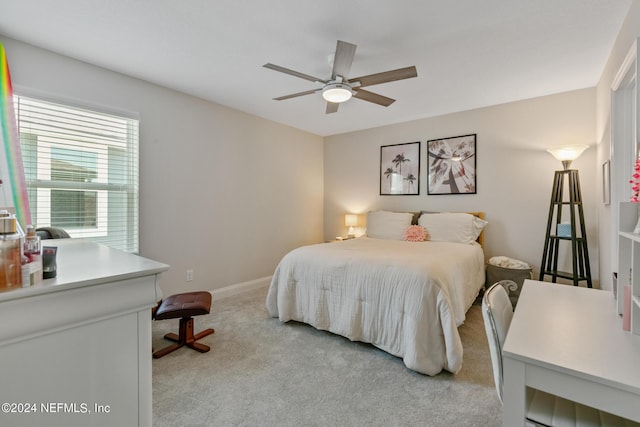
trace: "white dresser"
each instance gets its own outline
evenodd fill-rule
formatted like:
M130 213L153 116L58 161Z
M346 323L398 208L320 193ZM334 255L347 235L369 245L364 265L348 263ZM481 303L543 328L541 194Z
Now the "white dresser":
M72 239L44 240L42 246L57 246L57 277L35 286L0 292L0 426L152 426L151 308L161 296L158 284L160 273L169 269L168 265L92 243Z

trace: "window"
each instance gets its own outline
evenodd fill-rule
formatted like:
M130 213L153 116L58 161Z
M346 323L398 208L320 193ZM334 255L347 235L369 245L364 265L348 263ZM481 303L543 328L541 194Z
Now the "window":
M32 219L37 227L50 226L64 228L73 238L83 238L129 252L138 252L138 120L32 99L20 96L14 97L26 181Z

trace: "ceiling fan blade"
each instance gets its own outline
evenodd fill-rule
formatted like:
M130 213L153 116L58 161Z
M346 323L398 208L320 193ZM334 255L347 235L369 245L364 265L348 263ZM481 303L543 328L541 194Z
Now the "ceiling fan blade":
M408 67L379 73L349 79L348 81L351 85L356 82L360 82L360 87L369 86L388 82L417 77L417 71L415 66Z
M297 97L311 94L315 93L320 89L316 89L314 90L310 90L296 93L275 98L272 99L274 100L284 100Z
M335 53L332 74L332 80L335 80L337 76L342 76L346 81L346 77L349 73L354 57L357 45L338 40Z
M353 95L353 97L387 107L392 104L396 100L375 93L358 88Z
M319 78L302 73L283 67L274 64L268 63L263 65L263 67L276 71L277 71L297 77L314 82L320 82L324 83L325 81Z
M340 104L338 103L327 102L325 114L329 114L337 112Z

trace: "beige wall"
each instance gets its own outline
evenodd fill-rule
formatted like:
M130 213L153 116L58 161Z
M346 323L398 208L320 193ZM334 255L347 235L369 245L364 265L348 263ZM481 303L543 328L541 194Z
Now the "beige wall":
M168 293L193 289L215 289L268 277L282 255L295 246L347 234L341 218L345 212L365 212L372 209L418 210L484 210L490 223L486 235L486 256L506 255L525 260L538 268L542 252L553 172L561 167L544 149L557 145L573 143L599 144L585 152L573 165L580 170L594 279L602 277L604 288L609 287L611 232L609 207L602 206L601 163L609 157L609 86L633 39L640 34L640 6L634 1L598 87L329 137L322 138L52 53L2 37L9 58L15 91L109 110L137 113L141 119L141 255L171 264L171 270L163 279L162 288ZM426 196L426 140L477 132L478 191L476 195ZM422 142L421 196L379 196L379 146L416 141ZM195 269L195 282L185 283L185 269Z
M485 256L505 255L523 260L533 265L537 275L542 255L554 171L562 168L560 163L544 150L548 148L566 144L595 144L595 89L591 88L501 105L329 137L325 138L324 184L325 188L325 239L346 234L346 229L342 224L344 212L363 213L369 210L382 209L405 211L426 210L449 211L484 211L489 222L485 236ZM426 140L477 133L477 195L427 195ZM379 166L380 146L421 141L420 196L379 196ZM590 147L572 166L580 171L593 277L597 283L598 269L596 198L595 147Z
M626 19L618 36L600 80L596 89L596 123L597 127L596 134L598 144L596 168L597 170L604 161L611 159L611 86L615 77L635 39L640 36L640 2L634 1L631 6ZM611 289L611 272L616 270L614 245L617 240L612 219L612 205L606 206L598 204L598 230L599 228L601 278L604 288ZM614 189L618 186L624 189L628 186L628 177L617 182L611 182ZM602 186L599 185L599 197L602 197ZM612 170L620 165L611 164ZM634 159L628 159L629 164L633 163Z
M321 241L323 232L323 141L320 137L77 61L6 38L2 38L10 65L15 92L71 102L107 110L132 112L140 115L140 254L171 265L170 271L163 275L161 286L165 294L195 290L211 290L268 278L284 253L299 245ZM187 283L184 276L187 269L194 269L194 281Z

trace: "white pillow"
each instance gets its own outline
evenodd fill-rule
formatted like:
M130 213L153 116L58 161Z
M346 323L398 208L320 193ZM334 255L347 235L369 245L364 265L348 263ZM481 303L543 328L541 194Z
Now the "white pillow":
M367 213L367 237L392 240L404 240L404 236L405 230L410 226L413 217L413 213L401 213L385 211L376 211Z
M426 228L429 235L429 240L434 241L443 241L463 243L470 243L475 242L482 230L488 223L488 222L468 213L435 213L431 214L425 213L419 217L418 224Z

